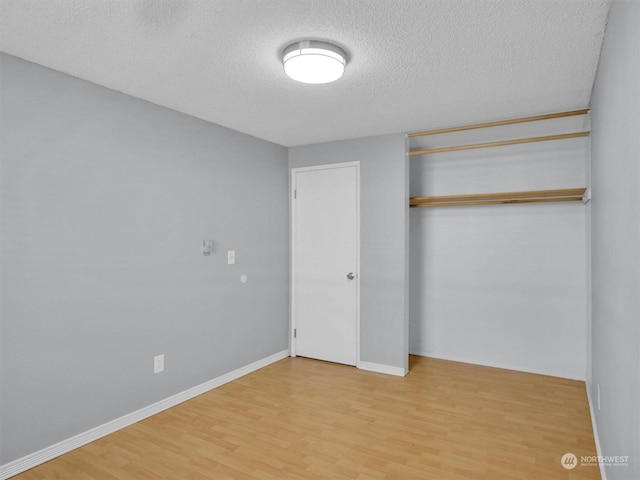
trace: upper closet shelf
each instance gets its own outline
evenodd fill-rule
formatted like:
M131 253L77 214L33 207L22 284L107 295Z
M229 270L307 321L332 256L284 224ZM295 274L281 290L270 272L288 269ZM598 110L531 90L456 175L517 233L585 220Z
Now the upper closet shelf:
M543 136L506 140L466 145L459 145L444 147L414 150L410 151L408 155L413 156L446 152L503 146L573 138L584 137L589 136L589 131L576 132L554 135ZM587 114L589 109L581 109L572 111L541 115L483 123L439 129L435 130L409 133L408 137L414 137L454 132L507 125L574 116Z

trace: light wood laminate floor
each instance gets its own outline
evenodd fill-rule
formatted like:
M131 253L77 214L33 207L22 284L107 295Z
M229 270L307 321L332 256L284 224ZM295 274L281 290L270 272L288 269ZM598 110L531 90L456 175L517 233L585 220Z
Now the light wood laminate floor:
M411 360L411 373L404 378L362 371L355 368L301 358L285 359L14 477L15 480L206 479L496 479L600 479L598 467L579 465L570 471L561 467L560 458L569 451L577 456L596 455L584 382L414 356Z

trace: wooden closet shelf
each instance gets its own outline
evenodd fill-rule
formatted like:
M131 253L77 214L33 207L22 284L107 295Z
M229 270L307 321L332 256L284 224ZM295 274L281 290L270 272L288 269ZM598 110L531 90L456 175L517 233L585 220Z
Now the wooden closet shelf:
M581 201L585 201L587 190L586 188L574 188L570 189L562 189L530 191L474 194L439 196L426 196L410 197L410 208L428 208L450 206L465 206L486 205L509 204L536 203Z
M433 130L409 133L407 137L414 137L431 135L476 129L500 126L552 119L574 116L585 115L589 112L588 108L577 110L555 113L525 117L496 121L481 123L467 125L450 127Z
M584 131L580 132L576 132L563 134L535 137L498 141L484 143L443 147L417 150L410 151L408 155L412 156L457 151L484 148L540 142L554 140L559 140L572 138L585 137L590 135L590 131Z

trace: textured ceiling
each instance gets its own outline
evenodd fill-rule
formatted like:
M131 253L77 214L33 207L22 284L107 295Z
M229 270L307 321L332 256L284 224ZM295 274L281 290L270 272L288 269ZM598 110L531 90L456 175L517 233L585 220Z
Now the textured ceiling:
M0 0L0 48L8 53L72 75L237 130L288 146L406 131L572 109L589 105L610 0L125 0ZM284 75L280 59L280 51L292 41L309 38L331 41L349 52L345 76L335 83L323 85L298 84Z

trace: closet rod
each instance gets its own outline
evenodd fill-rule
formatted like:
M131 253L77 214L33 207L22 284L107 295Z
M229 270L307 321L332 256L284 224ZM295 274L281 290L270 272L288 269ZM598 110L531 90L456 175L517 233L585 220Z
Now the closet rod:
M583 131L581 132L577 132L564 134L535 137L500 141L476 144L452 146L410 151L408 155L413 156L438 153L483 148L539 142L546 141L567 139L572 138L585 137L590 135L590 131Z
M463 206L486 205L530 203L561 202L576 201L584 201L587 188L575 188L571 189L542 190L534 191L508 192L493 193L438 196L410 197L410 208L424 208L448 206Z
M407 137L413 137L431 135L461 131L499 126L515 124L543 120L573 116L585 115L589 112L589 108L577 110L548 114L526 117L505 120L466 125L462 126L444 128L433 130L409 133Z

